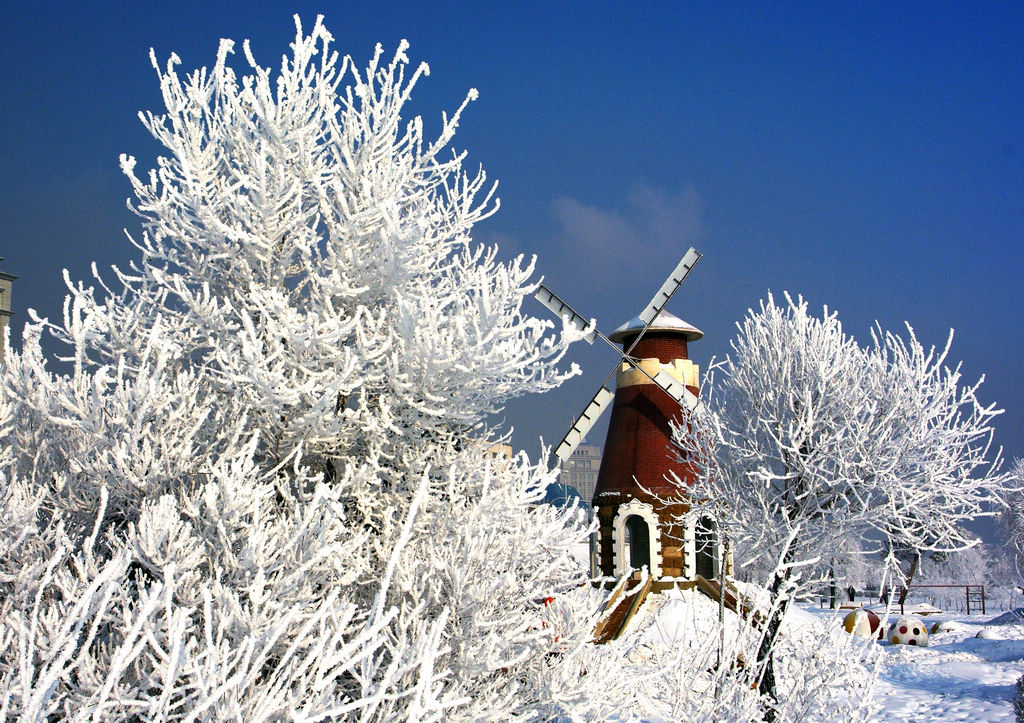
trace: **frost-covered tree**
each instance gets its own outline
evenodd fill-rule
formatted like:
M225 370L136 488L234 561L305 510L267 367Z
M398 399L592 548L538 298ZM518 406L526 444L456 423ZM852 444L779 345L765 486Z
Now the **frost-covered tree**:
M843 330L836 314L826 308L821 318L809 314L806 301L789 297L780 305L770 296L740 322L730 357L718 368L704 415L677 429L677 440L702 468L702 491L744 555L760 554L772 562L769 589L774 601L759 659L764 665L760 689L770 697L776 695L771 648L796 588L813 580L810 571L825 569L851 535L880 539L889 552L907 548L917 552L962 550L977 542L962 524L976 517L995 514L1007 479L999 473L998 453L990 460L991 420L999 411L981 404L976 395L979 384L962 385L959 369L946 367L949 345L942 351L924 349L908 326L908 339L876 329L871 346L863 348Z
M1013 488L1007 494L1005 500L1006 504L1000 520L1005 539L1018 556L1024 552L1024 459L1015 459L1009 473Z
M147 175L136 175L134 158L121 157L144 228L131 238L142 259L94 287L72 283L61 323L38 319L26 329L22 351L6 354L0 408L0 718L294 719L514 719L606 716L627 700L612 666L589 654L595 601L570 550L588 534L572 512L537 504L555 473L525 456L493 453L502 435L486 421L514 396L548 390L576 371L557 368L573 332L558 334L520 308L534 288L532 261L500 262L496 249L472 241L473 225L498 207L483 173L466 174L463 154L448 150L469 96L430 139L408 109L410 94L427 67L410 67L404 43L389 61L379 47L365 71L331 49L331 36L318 20L308 35L298 26L291 53L276 72L259 65L244 44L245 74L232 69L233 44L224 40L213 66L179 76L177 56L156 67L166 110L141 119L167 153ZM67 345L70 373L51 372L38 340L47 331Z

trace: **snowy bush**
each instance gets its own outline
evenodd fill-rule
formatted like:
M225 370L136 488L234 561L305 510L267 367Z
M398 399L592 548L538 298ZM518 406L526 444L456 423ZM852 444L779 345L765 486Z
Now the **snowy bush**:
M877 645L846 634L836 620L820 620L792 609L779 634L777 645L778 702L769 701L757 690L762 668L755 659L765 630L725 609L721 628L718 604L694 591L666 594L628 634L611 645L624 664L624 674L636 681L636 710L643 719L696 721L705 720L734 722L760 720L769 708L777 721L871 720L877 706L870 700L877 659ZM754 592L750 585L743 589Z
M1015 716L1015 720L1020 723L1024 720L1024 675L1015 682L1013 701L1013 708Z

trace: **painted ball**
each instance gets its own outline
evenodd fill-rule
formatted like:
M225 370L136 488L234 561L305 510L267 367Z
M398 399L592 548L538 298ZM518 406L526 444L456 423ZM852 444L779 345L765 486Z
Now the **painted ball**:
M912 616L903 616L890 626L888 632L888 641L893 644L919 646L927 646L929 641L929 635L927 627L919 618Z
M853 611L846 615L843 622L843 626L846 631L852 635L863 637L874 637L879 628L880 620L876 614L867 610L859 609Z

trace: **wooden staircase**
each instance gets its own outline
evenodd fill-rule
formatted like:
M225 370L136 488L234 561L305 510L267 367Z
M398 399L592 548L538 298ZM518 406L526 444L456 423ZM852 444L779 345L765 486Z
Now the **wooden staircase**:
M653 582L649 574L637 577L631 576L618 585L615 591L604 607L603 613L596 626L594 636L594 642L603 644L618 638L626 628L631 619L640 608L652 590Z

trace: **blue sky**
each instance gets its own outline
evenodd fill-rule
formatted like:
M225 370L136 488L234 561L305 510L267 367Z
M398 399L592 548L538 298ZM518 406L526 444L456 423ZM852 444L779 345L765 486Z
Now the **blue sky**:
M89 277L89 262L124 264L133 254L120 229L138 226L123 207L130 188L116 166L119 152L134 154L148 168L158 152L135 116L140 109L160 109L157 84L147 56L151 46L162 61L174 50L188 69L213 63L219 37L250 38L258 60L276 66L293 33L291 15L297 11L308 25L322 12L340 51L363 63L378 41L390 49L407 37L412 59L428 61L432 73L416 89L414 109L429 121L458 105L470 87L481 92L464 117L456 143L500 182L501 212L478 228L479 240L499 243L506 255L533 254L551 286L607 332L638 311L690 244L706 256L669 308L707 333L690 351L699 364L727 352L734 322L769 291L801 293L816 307L837 308L848 331L865 340L874 321L898 330L908 320L925 343L942 345L950 327L957 330L952 354L971 381L986 373L982 397L1005 408L997 436L1009 456L1024 456L1024 341L1016 326L1024 293L1024 4L1016 3L462 3L145 3L46 3L0 0L0 255L7 257L0 269L20 276L14 292L18 330L29 306L50 317L60 315L63 267L77 280ZM554 394L518 401L508 409L518 443L535 449L538 436L555 443L616 359L597 345L574 354L587 373Z

